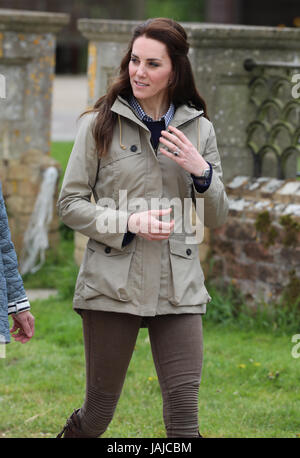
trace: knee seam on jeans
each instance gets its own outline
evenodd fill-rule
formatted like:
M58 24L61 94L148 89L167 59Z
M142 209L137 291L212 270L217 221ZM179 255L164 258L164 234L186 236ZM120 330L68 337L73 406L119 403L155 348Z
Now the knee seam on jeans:
M198 386L193 384L186 384L185 386L179 389L173 390L172 393L169 393L169 399L172 421L171 427L168 432L168 437L173 437L176 432L181 431L180 436L186 432L189 436L192 429L192 432L195 428L195 433L198 433ZM187 397L187 389L189 394Z
M89 387L87 391L87 397L83 407L80 412L82 427L85 432L97 433L99 435L103 434L112 420L119 398L121 393L110 393L104 392L93 387Z

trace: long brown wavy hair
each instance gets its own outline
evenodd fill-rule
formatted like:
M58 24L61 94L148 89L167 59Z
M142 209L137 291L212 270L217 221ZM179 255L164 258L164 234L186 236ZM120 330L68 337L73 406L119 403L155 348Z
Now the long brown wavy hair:
M120 64L119 75L109 88L107 94L99 98L94 105L92 109L84 112L81 116L89 112L97 112L93 130L97 150L100 156L105 155L110 146L117 117L115 113L110 110L118 95L128 100L132 94L128 67L131 58L133 43L139 37L144 36L161 42L165 44L172 63L173 74L174 76L168 88L169 92L169 100L172 101L176 108L181 105L186 104L199 110L204 110L204 116L208 118L207 113L206 104L204 100L197 91L191 66L188 56L189 46L187 39L187 35L184 29L180 24L169 18L153 18L139 25L134 29L132 38L128 45L128 49Z

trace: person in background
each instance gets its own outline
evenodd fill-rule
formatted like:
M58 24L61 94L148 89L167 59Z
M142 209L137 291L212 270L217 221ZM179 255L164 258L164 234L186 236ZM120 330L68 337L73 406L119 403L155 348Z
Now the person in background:
M28 342L34 334L34 317L30 312L30 304L25 292L22 278L18 270L17 256L15 250L11 237L5 204L2 192L2 185L0 181L0 344L5 344L10 342L10 333L16 341L23 343ZM11 315L13 321L13 325L10 330L8 316Z
M198 422L198 396L202 365L202 317L211 298L206 289L198 252L198 243L189 241L188 227L181 228L185 202L204 203L204 224L212 229L224 224L228 211L228 201L222 179L222 169L213 126L207 116L206 105L196 88L188 54L187 34L181 25L168 18L155 18L147 21L136 28L120 67L120 74L107 93L96 102L93 109L83 117L67 167L58 202L59 213L65 224L89 237L84 257L77 280L73 306L82 315L86 361L86 397L82 407L74 411L57 437L98 437L104 433L113 416L133 352L140 327L147 325L154 360L163 398L163 415L167 436L184 438L201 437ZM116 230L104 231L105 221L115 223ZM149 208L149 203L157 198L162 208ZM128 206L123 205L121 190L126 192ZM174 202L174 214L170 221L171 202ZM138 202L142 205L142 210L133 204ZM96 203L91 202L92 193Z

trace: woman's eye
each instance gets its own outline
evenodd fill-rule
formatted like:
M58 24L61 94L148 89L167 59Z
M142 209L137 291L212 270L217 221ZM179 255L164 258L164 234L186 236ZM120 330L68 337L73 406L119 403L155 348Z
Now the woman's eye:
M139 62L139 60L137 58L133 57L131 57L130 61L135 64L138 64ZM152 67L158 67L159 65L158 63L154 62L149 62L148 65Z

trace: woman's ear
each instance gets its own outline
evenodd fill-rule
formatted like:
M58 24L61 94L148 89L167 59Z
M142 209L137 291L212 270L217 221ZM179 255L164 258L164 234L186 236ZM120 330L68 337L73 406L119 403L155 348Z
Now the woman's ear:
M174 68L171 72L171 73L169 77L168 84L169 88L173 83L174 85L175 75Z

